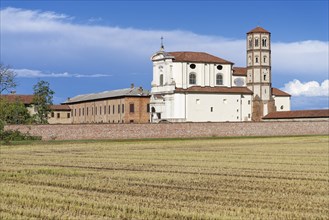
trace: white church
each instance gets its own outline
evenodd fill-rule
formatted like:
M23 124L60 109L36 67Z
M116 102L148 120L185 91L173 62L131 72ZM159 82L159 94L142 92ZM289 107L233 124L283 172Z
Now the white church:
M174 122L223 122L260 121L263 116L275 111L290 111L290 95L276 88L272 88L271 79L271 33L261 27L257 27L247 33L246 43L247 49L247 67L235 67L233 62L202 52L166 52L162 44L160 50L151 57L153 64L153 76L150 105L151 112L150 121L154 123L163 121Z

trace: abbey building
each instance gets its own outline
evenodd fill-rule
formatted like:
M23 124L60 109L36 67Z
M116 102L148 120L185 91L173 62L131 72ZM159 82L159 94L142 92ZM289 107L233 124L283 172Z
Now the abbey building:
M202 52L166 52L162 44L159 51L153 55L151 59L153 63L153 77L150 102L150 121L154 123L163 121L176 122L222 122L229 121L233 122L246 121L260 121L262 117L272 112L279 111L290 111L290 95L278 89L272 87L271 80L272 76L271 71L271 33L261 27L257 27L247 33L246 41L247 51L247 67L235 67L233 62Z

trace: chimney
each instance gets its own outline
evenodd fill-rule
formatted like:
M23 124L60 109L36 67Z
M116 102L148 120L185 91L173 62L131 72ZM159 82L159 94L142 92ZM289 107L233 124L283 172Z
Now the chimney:
M143 90L142 86L140 86L138 90L140 90L138 91L142 93L143 91Z
M134 83L131 83L131 88L134 88Z

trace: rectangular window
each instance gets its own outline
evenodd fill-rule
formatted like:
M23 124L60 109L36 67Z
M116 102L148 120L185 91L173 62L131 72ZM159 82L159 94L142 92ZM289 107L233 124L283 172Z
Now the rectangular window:
M250 105L251 101L249 99L248 101L248 105Z
M134 120L130 120L130 123L134 123Z
M57 118L60 118L60 113L57 113Z
M131 103L130 106L130 113L134 113L134 103Z
M213 107L211 107L210 110L210 112L213 112Z
M100 115L102 114L102 107L101 106L99 107Z
M87 107L86 110L86 114L88 117L89 111L89 107Z
M266 80L266 75L264 75L264 80Z
M51 116L53 119L54 115L54 112L51 112Z
M74 108L75 112L74 116L78 115L77 114L76 108L75 110Z
M84 117L84 108L82 108L82 114Z
M106 115L106 106L104 104L104 115Z
M251 116L251 114L248 114L248 118L252 117Z
M114 115L115 113L115 106L113 104L112 111Z
M81 109L79 107L79 116L81 116Z
M111 114L111 109L109 104L108 109L109 114Z
M118 106L118 114L120 114L120 103Z
M70 113L67 113L67 118L70 118Z
M150 110L150 104L147 104L147 111L149 114Z
M94 114L94 109L95 108L91 107L92 113L93 116Z
M95 115L97 115L97 107L95 107Z
M124 113L124 104L122 104L122 113Z

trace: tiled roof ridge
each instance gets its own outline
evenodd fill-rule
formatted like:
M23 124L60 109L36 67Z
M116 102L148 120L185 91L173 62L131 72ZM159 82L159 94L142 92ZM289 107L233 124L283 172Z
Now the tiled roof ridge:
M243 76L247 76L247 68L245 67L234 67L232 68L233 70L233 75Z
M32 94L33 95L25 94L2 94L1 93L0 98L2 97L6 99L10 102L11 101L15 101L17 100L23 102L23 104L25 104L30 105L28 104L33 104L34 95Z
M277 88L272 87L271 89L272 95L279 96L291 96L291 95Z
M196 62L203 63L201 62L208 63L227 64L233 64L233 62L229 61L224 59L205 52L185 51L172 51L174 52L169 52L167 53L174 57L174 62Z
M257 26L257 27L253 29L248 32L247 33L247 34L252 33L270 33L270 32L259 26Z
M145 96L149 95L149 91L144 89L141 87L135 87L131 88L126 88L114 90L110 90L97 93L88 94L84 95L79 95L72 98L63 103L66 104L79 102L83 102L91 100L96 100L108 98L112 98L126 96Z
M329 118L329 109L315 109L313 110L303 110L285 111L278 111L270 113L263 117L263 119L278 119L305 118Z

